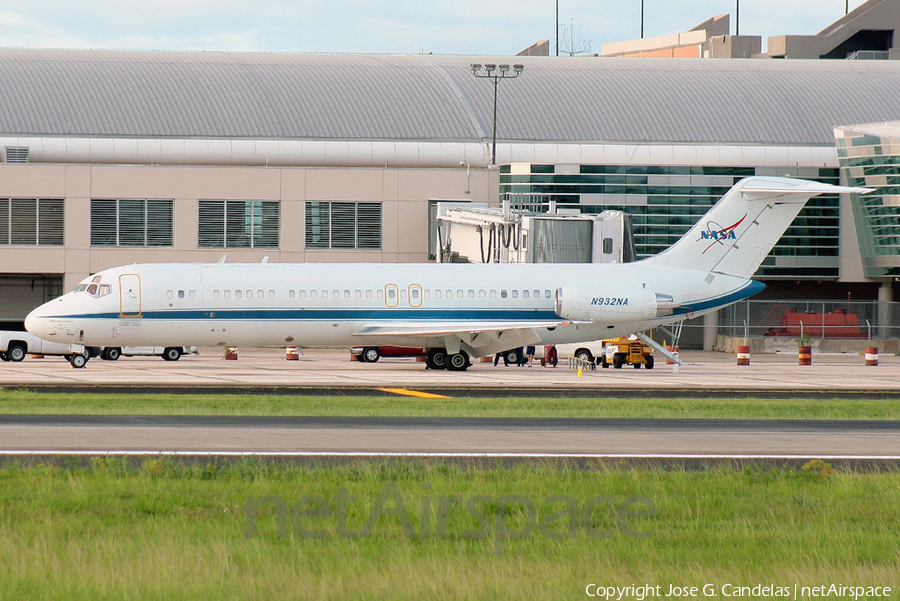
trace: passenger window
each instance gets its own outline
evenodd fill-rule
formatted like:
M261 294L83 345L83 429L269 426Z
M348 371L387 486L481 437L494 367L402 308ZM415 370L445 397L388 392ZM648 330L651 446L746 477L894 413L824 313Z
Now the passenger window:
M503 299L507 298L507 290L503 289L504 290L501 290L500 294Z
M264 290L259 289L258 291L257 289L257 298L261 299L265 298L265 294Z
M496 299L497 295L497 291L495 289L491 289L489 292L489 295L491 299Z
M225 290L224 293L224 298L226 299L230 299L231 295L231 291L229 290Z
M235 293L235 298L238 299L242 299L242 297L243 295L241 290L236 290Z
M275 299L275 291L270 289L268 292L269 292L269 298L271 299Z
M248 299L252 299L253 297L253 291L248 289L246 292L246 298Z
M472 288L467 291L467 295L469 299L474 299L475 297L475 292Z
M541 294L540 295L540 290L534 290L533 293L533 298L538 299L540 298Z
M177 296L179 299L183 299L185 298L185 294L184 290L178 290L177 295Z
M191 299L195 299L196 297L196 291L192 290L190 290L189 293L189 298Z
M360 299L362 298L362 294L360 290L358 289L357 288L354 292L354 296L356 299Z
M389 288L387 292L388 296L388 300L392 301L396 299L396 290L392 288Z
M478 291L478 295L480 299L484 299L486 297L486 293L485 290L481 289Z
M169 299L173 299L174 297L174 291L172 290L168 290L167 293L167 298Z
M400 297L405 300L407 297L407 293L406 289L404 289L400 291Z
M294 299L295 297L295 291L293 290L289 290L288 293L288 298L290 299Z
M545 288L544 297L548 299L552 297L552 295L551 290Z
M442 297L442 292L440 289L436 289L434 293L436 299L441 299Z
M419 300L420 295L419 294L419 290L416 288L412 288L410 291L410 296L412 300Z
M349 299L351 298L351 294L349 290L344 290L344 297L345 299Z
M305 299L307 296L307 291L305 290L299 290L298 293L299 298L301 299Z
M511 292L512 298L517 299L519 294L519 291L515 289L514 288Z
M457 297L458 299L462 299L464 297L464 293L462 289L458 289L457 292Z
M447 289L446 292L445 298L450 299L454 298L453 297L453 293L451 289Z
M527 289L523 291L523 298L526 299L530 298L530 293Z
M377 299L382 300L384 296L384 294L383 290L379 289L378 289L376 293L376 295Z
M425 299L430 299L431 297L431 293L430 289L426 289L423 294Z
M372 299L373 295L371 290L370 289L365 291L365 298L368 299Z
M329 294L327 290L323 289L321 292L321 295L322 299L327 299L329 298Z
M219 299L220 297L220 291L218 290L214 290L213 293L213 298L215 299Z
M339 299L340 297L339 291L335 289L335 290L332 291L334 300L335 299Z
M316 290L311 290L310 293L311 298L316 300L318 295Z

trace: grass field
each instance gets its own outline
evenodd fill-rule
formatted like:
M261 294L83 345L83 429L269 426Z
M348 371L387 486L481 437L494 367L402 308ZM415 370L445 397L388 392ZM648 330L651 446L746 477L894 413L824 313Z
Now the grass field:
M546 599L585 598L585 585L682 584L813 586L834 583L897 587L900 583L900 554L896 551L900 518L900 473L837 473L820 463L796 470L719 469L702 472L612 468L574 469L554 464L480 468L433 463L397 462L308 468L248 461L190 466L153 458L138 463L117 459L97 459L77 466L0 466L0 598L7 599L451 599ZM248 536L248 498L272 501L253 504L255 535ZM347 533L364 530L381 498L381 511L366 535L355 538ZM275 499L282 499L287 510L280 537ZM319 539L302 535L302 529L323 534ZM630 498L625 517L618 513Z
M741 398L704 398L700 399L668 398L627 399L606 397L580 398L473 398L427 399L403 397L299 396L177 394L71 394L16 391L0 391L0 414L116 414L203 415L406 416L485 417L569 417L654 418L847 419L900 420L900 399L879 399L847 398L819 399L804 397L785 399Z

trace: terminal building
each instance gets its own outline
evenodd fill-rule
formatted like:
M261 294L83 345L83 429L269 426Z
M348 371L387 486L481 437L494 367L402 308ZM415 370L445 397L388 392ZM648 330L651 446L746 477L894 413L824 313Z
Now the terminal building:
M328 262L417 262L430 260L429 236L438 202L476 202L534 209L549 205L591 213L621 209L632 217L637 258L655 254L676 240L737 180L751 174L789 175L836 183L854 174L841 168L834 128L898 119L899 61L781 61L515 57L525 67L520 77L499 83L496 166L491 165L493 85L473 76L470 64L514 62L507 57L0 49L0 150L0 322L20 323L27 311L98 270L133 262L215 261ZM856 219L853 199L825 196L812 201L757 273L774 299L785 295L877 297L889 298L895 272L868 268L866 227L878 227Z

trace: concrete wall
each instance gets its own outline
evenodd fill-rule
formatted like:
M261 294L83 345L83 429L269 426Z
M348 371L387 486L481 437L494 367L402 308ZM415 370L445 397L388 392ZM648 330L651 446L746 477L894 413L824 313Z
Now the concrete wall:
M79 280L99 270L133 262L165 262L216 261L225 253L229 262L258 261L268 255L270 262L418 262L427 260L427 211L429 198L468 199L497 203L498 171L472 168L468 178L465 166L456 169L296 168L187 166L152 166L4 164L0 167L0 197L44 197L65 199L65 246L0 246L0 274L63 274L63 289L71 289ZM174 245L170 248L121 247L90 247L90 202L92 198L174 199ZM281 202L280 246L276 249L199 249L198 244L198 201L202 199L225 200L275 200ZM306 250L304 244L305 201L382 201L382 250L358 251Z

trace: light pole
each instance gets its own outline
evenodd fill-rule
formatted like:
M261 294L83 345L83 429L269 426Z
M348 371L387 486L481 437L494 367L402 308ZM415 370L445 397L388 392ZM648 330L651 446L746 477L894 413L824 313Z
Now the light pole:
M505 64L495 65L497 64L471 64L470 66L474 76L480 78L486 78L492 80L494 89L493 98L493 121L492 152L491 165L496 165L496 144L498 84L501 79L510 79L518 77L524 69L524 65L518 64L511 65Z

